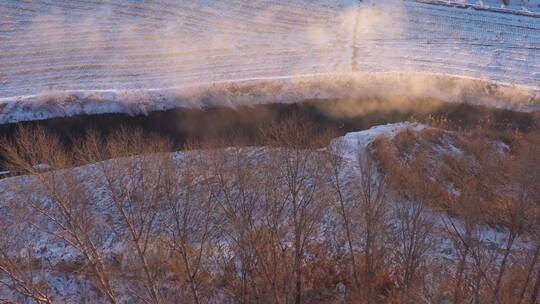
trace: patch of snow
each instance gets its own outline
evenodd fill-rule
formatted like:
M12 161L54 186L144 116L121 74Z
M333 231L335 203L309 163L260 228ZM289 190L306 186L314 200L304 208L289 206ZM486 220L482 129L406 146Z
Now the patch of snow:
M510 150L510 146L502 141L500 140L491 140L489 143L493 146L498 153L504 153Z
M51 166L47 164L37 164L33 166L34 169L41 170L46 170L51 169Z
M357 159L359 151L364 150L377 138L383 136L390 138L392 138L397 134L405 130L419 131L427 127L426 125L418 123L403 122L399 123L395 123L376 126L366 130L348 133L342 137L334 140L331 144L343 143L344 152L344 156L350 159Z

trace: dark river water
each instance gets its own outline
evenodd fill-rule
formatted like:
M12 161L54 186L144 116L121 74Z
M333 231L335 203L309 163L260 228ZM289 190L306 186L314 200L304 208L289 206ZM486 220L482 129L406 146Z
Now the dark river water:
M420 100L403 108L398 106L384 106L387 101L381 100L309 100L293 104L271 104L248 106L234 108L218 107L203 109L192 109L180 108L164 111L153 112L146 116L131 116L124 114L106 114L78 116L0 125L0 137L14 137L19 126L41 126L59 135L69 146L70 138L81 137L88 129L94 129L106 135L122 127L131 128L139 128L145 131L159 134L168 137L174 141L176 151L189 141L206 141L214 139L229 139L226 145L263 145L261 134L275 122L294 116L312 122L316 127L315 132L331 131L336 137L349 132L363 130L377 125L408 120L428 122L433 118L445 117L448 123L446 127L452 129L464 129L472 127L483 121L489 121L491 126L499 129L528 131L540 127L540 112L527 113L469 105L460 103L445 103L434 100ZM0 154L0 164L3 160Z

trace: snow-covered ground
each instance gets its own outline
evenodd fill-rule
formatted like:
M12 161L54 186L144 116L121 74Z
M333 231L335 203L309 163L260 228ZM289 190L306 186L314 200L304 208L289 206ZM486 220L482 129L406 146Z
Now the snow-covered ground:
M503 10L498 0L473 1L397 0L270 0L182 1L164 0L145 2L134 0L113 1L51 0L36 1L4 0L0 7L0 123L92 112L131 112L123 107L152 110L170 107L171 90L203 84L211 88L215 82L256 79L289 78L300 75L349 73L354 70L363 73L416 71L487 79L498 82L540 87L540 0L519 1L513 0ZM82 104L78 98L82 95L113 102L105 107ZM56 114L32 113L37 102L39 110L45 100ZM50 98L67 91L77 91L74 98ZM197 104L204 104L205 97L201 97Z
M331 145L342 144L346 148L342 153L349 160L348 165L354 165L359 152L364 152L368 146L378 137L383 136L392 137L405 130L418 131L426 127L422 124L406 122L401 123L381 125L367 130L349 133L342 137L334 139ZM29 238L28 243L32 248L32 256L46 260L54 265L63 261L75 259L77 253L74 249L56 239L52 235L42 234L36 230L35 235L24 236ZM89 186L91 194L95 201L95 212L102 213L100 217L110 216L111 211L110 198L106 195L107 191L95 186L94 175L101 175L98 163L69 169ZM32 189L31 185L39 185L39 181L32 176L18 176L0 180L0 202L4 203L12 200L27 189ZM106 241L109 251L122 250L124 239L116 238L111 232ZM180 162L190 154L199 152L185 152L181 151L174 153L173 157L176 161ZM255 147L243 148L255 154L267 148ZM156 161L156 157L151 155L142 155L134 158L140 157L147 161ZM41 194L37 188L33 188L37 195L44 195L43 204L48 204L45 194ZM0 213L1 217L5 215ZM13 225L14 229L18 227Z
M97 225L105 230L96 229L103 235L98 238L103 242L103 254L108 255L114 255L121 259L129 259L127 239L121 235L124 228L112 229L109 221L115 216L109 205L107 192L94 184L93 179L95 174L100 175L98 165L93 164L86 166L70 169L87 184L95 200L91 205L98 218L108 218ZM348 160L342 170L347 171L356 164L356 158L360 150L366 150L375 139L381 136L392 137L406 130L417 132L429 127L416 123L403 122L395 124L380 125L367 130L349 133L342 137L335 139L331 144L343 144L343 154ZM23 238L28 246L29 256L54 267L61 263L73 264L78 256L77 251L64 242L60 241L51 234L39 230L27 229L24 235L18 234L18 237ZM54 295L57 300L65 299L69 303L81 302L83 297L89 297L91 302L96 302L95 293L87 286L88 282L81 276L60 272L48 274L47 280L54 289ZM11 200L17 201L18 191L26 195L24 188L37 182L35 178L30 176L20 176L0 180L0 202ZM480 226L475 236L480 241L500 249L504 247L505 236L502 232L491 227ZM452 259L454 254L451 243L447 240L437 245L433 252L434 256L442 256ZM430 212L430 218L437 229L443 230L449 219L438 212ZM515 248L521 249L531 247L525 236L517 240ZM174 154L174 159L180 162L190 153L199 153L196 151L178 152ZM250 147L246 149L254 155L263 152L265 148ZM6 290L0 289L0 296L9 299L13 296ZM121 292L122 303L130 303L130 298ZM156 161L155 156L138 156L145 157L145 161ZM453 219L457 229L462 229L460 220ZM18 226L14 223L10 229L17 230ZM456 152L451 149L444 153L451 153ZM120 259L119 264L124 265L125 261ZM43 204L47 204L47 200L44 200ZM38 190L35 195L40 195ZM332 149L328 151L336 151Z
M377 71L400 70L408 69L491 79L491 80L537 86L540 80L540 18L523 16L506 13L498 13L487 10L480 10L423 3L416 1L405 1L398 4L393 1L395 5L382 5L376 3L366 2L360 6L359 31L355 42L359 49L357 56L359 70Z
M120 264L124 265L129 258L129 243L121 224L110 224L111 219L115 217L107 190L103 189L96 185L93 178L100 175L99 164L93 164L69 169L84 182L94 199L91 204L97 218L107 220L98 220L97 229L102 246L104 255L121 257ZM33 258L54 268L63 263L72 265L78 259L80 254L77 250L51 234L37 229L26 229L24 233L19 232L20 227L14 223L8 227L10 232L18 231L18 237L25 241L24 252ZM55 272L48 273L45 277L51 287L56 301L70 303L78 303L86 301L94 303L102 301L98 299L95 291L89 287L89 283L84 277L71 273ZM419 130L425 126L418 124L405 122L401 123L378 126L369 130L350 133L343 137L335 139L334 143L341 142L349 148L346 153L352 158L357 154L359 149L364 149L378 136L392 136L404 130ZM50 202L31 185L39 184L38 180L31 176L19 176L0 180L0 217L5 217L2 204L8 201L15 201L18 196L28 194L25 189L34 189L37 200L47 206ZM10 300L16 298L9 290L0 285L0 298ZM172 156L176 161L180 162L191 153L199 153L196 151L177 152ZM133 299L129 297L130 292L119 292L120 303L133 303ZM255 155L267 148L253 147L245 148ZM152 155L134 157L144 157L144 161L156 161L156 156ZM116 284L121 285L118 281Z

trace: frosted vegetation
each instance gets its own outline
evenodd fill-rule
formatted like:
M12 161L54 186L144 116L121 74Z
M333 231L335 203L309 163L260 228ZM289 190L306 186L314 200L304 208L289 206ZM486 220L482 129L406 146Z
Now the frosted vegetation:
M0 0L0 124L7 137L0 136L0 303L180 303L209 304L213 303L490 304L538 304L540 293L540 0L162 0L150 1L128 0ZM72 137L51 132L57 122L49 120L49 130L36 123L10 124L86 114L122 113L134 116L178 108L202 109L228 108L240 117L257 111L241 111L236 107L301 102L297 109L310 111L310 121L295 112L288 117L281 105L235 123L212 123L213 129L184 124L170 132L183 138L180 152L178 140L135 129L89 125L123 116L74 118ZM423 120L384 125L339 136L327 126L337 126L362 117L369 126L382 117L403 117L405 112L421 115ZM229 125L238 126L236 139L219 135L234 133L223 129L209 137L210 131ZM256 136L257 147L239 143L243 137ZM171 121L161 121L163 130L172 127ZM449 108L449 115L429 116ZM252 122L264 117L265 124Z
M445 121L437 121L438 127L409 123L381 126L332 140L332 134L322 134L296 116L265 129L266 147L213 149L224 144L213 142L186 146L186 151L170 154L170 141L126 128L105 139L91 132L68 150L57 137L41 129L21 129L13 142L2 142L2 151L13 174L27 175L1 180L0 209L5 219L0 227L0 291L3 298L25 302L52 303L64 302L157 303L442 303L536 303L540 281L539 199L540 177L538 169L540 140L538 131L525 133L503 132L483 126L463 132L444 131Z

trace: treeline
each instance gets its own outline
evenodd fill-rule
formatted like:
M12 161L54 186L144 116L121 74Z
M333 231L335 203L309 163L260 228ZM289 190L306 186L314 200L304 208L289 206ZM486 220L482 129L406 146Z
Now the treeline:
M537 135L511 134L505 142L474 131L459 138L456 133L432 131L404 132L392 139L379 139L367 149L354 149L339 140L322 150L333 134L320 134L311 123L291 118L264 129L265 148L236 147L213 149L226 143L190 143L182 153L168 153L172 148L169 139L135 130L122 129L105 138L92 131L71 144L69 150L61 139L40 128L21 128L15 137L1 142L0 149L10 171L26 175L2 181L0 198L0 295L13 301L43 303L72 302L155 303L537 303L540 286L539 141ZM64 295L74 282L79 285L76 297ZM55 280L60 276L68 276L71 281ZM92 165L70 169L80 164Z
M290 116L301 116L302 120L311 122L320 131L334 132L336 136L386 123L406 121L417 121L431 124L435 118L445 118L445 128L456 130L470 129L479 124L489 128L503 130L518 129L524 133L540 129L540 112L520 112L464 103L449 103L430 98L394 98L390 99L380 98L365 98L308 100L291 104L282 104L276 103L234 107L220 106L200 109L182 108L152 112L147 115L131 116L126 114L116 113L64 117L35 121L29 121L10 124L0 124L0 137L13 138L19 128L42 128L59 136L68 148L73 138L80 138L92 130L97 130L104 136L108 136L120 128L139 129L146 132L173 139L173 150L181 149L186 143L203 140L220 142L229 146L248 146L263 145L265 141L263 130L275 123ZM8 170L2 166L3 159L0 153L0 171Z

